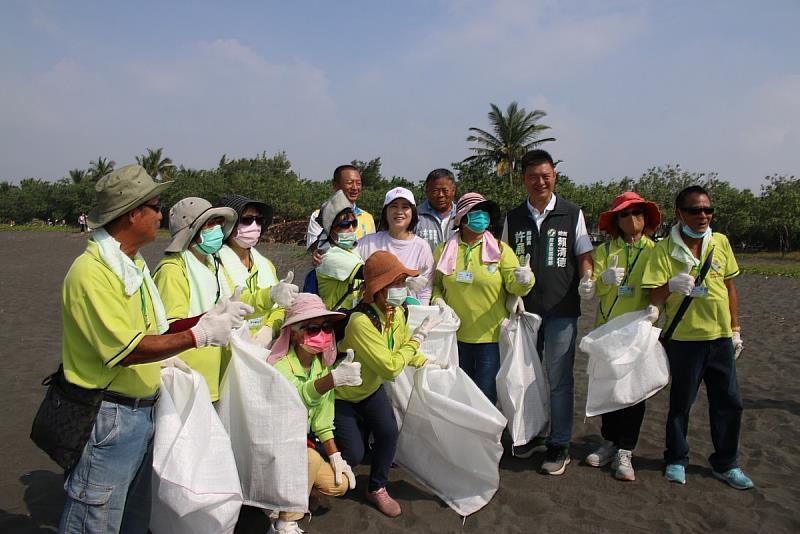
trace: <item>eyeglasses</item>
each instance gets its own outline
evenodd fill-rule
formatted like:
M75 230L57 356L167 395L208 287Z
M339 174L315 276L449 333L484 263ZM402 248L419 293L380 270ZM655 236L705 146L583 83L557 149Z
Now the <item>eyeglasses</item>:
M341 221L341 222L334 225L338 228L344 229L351 228L356 228L358 224L358 223L357 219L353 219L351 220Z
M319 334L322 330L326 333L331 333L333 330L333 323L329 321L326 321L320 324L314 324L301 327L300 330L302 330L313 336Z
M713 215L715 208L711 207L681 207L680 210L685 212L691 215L699 215L704 212L706 215Z
M150 204L146 203L141 205L142 208L146 207L151 209L157 213L160 213L162 209L162 205L160 202L156 204Z
M430 190L431 195L442 195L446 196L450 194L452 189L448 188L438 188Z
M240 218L240 222L245 225L248 226L256 222L259 226L263 226L265 220L263 216L244 215Z
M621 218L626 218L632 215L635 216L641 216L644 214L644 210L640 208L632 208L634 209L626 210L618 212L618 217Z

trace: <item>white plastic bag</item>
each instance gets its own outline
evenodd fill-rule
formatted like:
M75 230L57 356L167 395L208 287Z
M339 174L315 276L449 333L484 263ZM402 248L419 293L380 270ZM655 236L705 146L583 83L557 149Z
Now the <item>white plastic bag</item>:
M521 314L514 314L502 323L499 344L501 365L496 378L497 395L501 410L508 420L508 429L515 446L521 446L546 432L549 424L550 404L548 383L537 350L537 335L542 320L537 314L525 312Z
M581 340L579 348L590 356L587 371L589 376L586 413L589 417L618 410L635 404L650 397L666 386L669 380L669 364L665 350L658 340L661 330L653 326L646 310L622 314L590 332Z
M459 367L457 340L455 334L460 326L460 322L456 317L455 321L445 321L435 327L420 347L420 351L437 359L449 361L451 367ZM412 367L408 367L394 379L383 384L390 399L399 429L401 429L405 413L411 394L416 369ZM412 332L428 315L438 315L439 311L438 306L427 306L409 305L408 310L408 325Z
M507 420L490 402L463 370L456 366L447 370L423 367L416 372L411 396L398 442L396 460L460 515L467 516L479 510L489 502L499 487L499 462L503 452L500 437Z
M237 522L242 500L240 485L229 438L211 403L207 386L202 376L195 371L188 373L176 367L168 367L161 370L161 394L155 410L155 424L152 490L153 498L150 529L154 534L216 534L233 532Z
M230 435L245 504L266 509L290 512L306 512L308 504L308 490L306 438L307 434L307 411L294 386L277 370L267 363L268 350L250 342L247 323L233 333L230 341L232 356L220 388L220 397L217 408L221 420Z

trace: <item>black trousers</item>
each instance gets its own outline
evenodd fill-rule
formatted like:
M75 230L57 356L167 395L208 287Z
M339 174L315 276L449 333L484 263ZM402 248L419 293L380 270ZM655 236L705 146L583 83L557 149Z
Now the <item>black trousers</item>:
M631 450L635 449L646 410L646 401L642 401L634 405L616 411L605 413L601 415L602 422L601 433L604 439L613 442L616 447L622 449Z

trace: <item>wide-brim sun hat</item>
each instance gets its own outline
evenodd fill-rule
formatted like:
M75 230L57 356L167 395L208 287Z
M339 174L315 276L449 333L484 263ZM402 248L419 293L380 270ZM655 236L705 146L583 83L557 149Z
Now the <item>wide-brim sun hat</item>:
M235 210L237 214L237 218L241 218L243 211L249 206L253 206L265 220L262 226L262 234L273 221L273 208L267 203L251 199L238 194L230 194L222 197L219 202L220 207L229 207Z
M598 229L616 237L619 233L619 229L615 221L616 213L627 209L637 205L642 205L645 210L645 233L654 233L661 221L661 215L657 205L653 202L646 200L636 193L629 191L617 196L613 199L611 209L600 214L598 220Z
M347 209L352 209L352 203L348 200L343 191L338 190L321 205L318 220L324 231L326 236L330 236L332 225L338 215L343 211Z
M121 167L101 177L94 186L97 194L96 206L87 214L87 224L93 229L101 227L133 209L140 206L150 199L160 195L172 182L155 182L142 166L134 164Z
M461 196L456 204L456 213L454 217L454 226L459 226L463 217L472 210L476 209L488 212L492 224L498 224L501 216L499 207L495 202L488 200L479 193L470 192Z
M344 313L328 310L319 296L315 294L305 293L299 293L291 306L285 309L285 319L281 326L280 335L271 348L267 361L272 365L287 354L291 341L291 331L290 326L312 319L325 318L335 321L341 320L346 316ZM332 338L331 345L323 350L323 362L326 367L332 365L336 357L336 340Z
M419 271L414 269L410 269L404 266L395 255L387 251L379 250L370 255L366 261L363 269L364 277L364 290L362 301L366 303L372 303L374 300L374 294L379 291L388 286L401 275L414 276L419 276Z
M164 252L181 252L186 250L194 237L210 219L217 217L224 217L223 231L224 239L228 238L236 225L238 218L236 211L229 207L220 207L214 208L209 201L198 197L188 197L178 201L169 211L169 227L172 238Z
M386 206L398 198L402 198L408 201L412 206L417 206L412 192L405 188L401 187L397 187L388 191L385 196L383 206Z

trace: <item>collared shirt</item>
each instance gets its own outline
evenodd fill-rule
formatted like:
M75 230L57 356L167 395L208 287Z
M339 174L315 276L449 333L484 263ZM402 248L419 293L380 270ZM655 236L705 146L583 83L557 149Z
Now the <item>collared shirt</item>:
M576 257L592 250L593 248L590 237L587 230L584 216L582 210L579 210L578 218L575 229L575 239L573 252ZM549 213L555 208L556 202L556 194L552 193L549 201L544 210L540 212L532 205L528 197L526 204L537 227L539 229ZM503 227L502 240L508 244L508 237L507 220Z
M453 225L453 218L455 214L456 203L452 203L450 211L444 215L433 209L426 199L417 209L419 221L415 231L418 236L426 241L433 251L442 242L447 241L454 230Z
M595 251L593 262L593 278L596 282L596 294L599 298L595 327L625 313L645 309L649 303L650 290L642 288L642 277L655 245L653 241L643 236L637 243L631 244L627 243L620 237L615 238L607 244L599 246ZM618 267L625 269L625 277L620 286L608 285L602 282L601 275L608 267L611 256L618 256Z
M369 234L374 233L376 228L372 215L353 204L352 206L358 222L356 230L356 239L359 239ZM317 220L319 213L319 208L312 213L307 227L306 244L306 248L309 249L317 242L324 230Z

